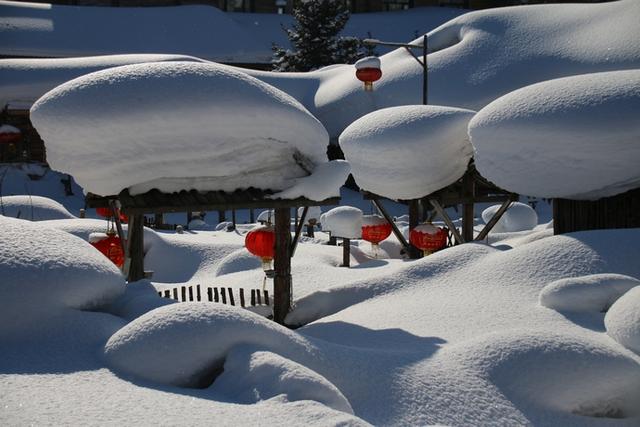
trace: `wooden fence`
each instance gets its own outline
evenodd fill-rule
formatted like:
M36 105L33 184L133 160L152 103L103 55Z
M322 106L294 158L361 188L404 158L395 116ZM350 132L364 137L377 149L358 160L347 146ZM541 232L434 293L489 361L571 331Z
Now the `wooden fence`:
M251 289L247 296L249 297L248 306L245 296L245 289L241 288L221 287L203 287L197 285L195 286L182 286L164 290L158 292L159 296L181 302L192 301L205 301L232 305L235 306L238 300L240 307L271 306L268 290Z

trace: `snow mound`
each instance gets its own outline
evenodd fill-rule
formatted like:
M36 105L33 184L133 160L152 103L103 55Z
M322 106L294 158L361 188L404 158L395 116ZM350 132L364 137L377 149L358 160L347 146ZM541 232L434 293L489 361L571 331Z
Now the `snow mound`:
M518 193L549 198L594 199L615 195L640 186L640 174L637 165L640 154L640 124L636 112L640 110L640 70L628 70L567 77L528 86L503 96L482 109L469 123L469 132L475 151L476 165L481 174L499 186Z
M262 264L260 258L250 253L245 247L229 254L218 263L215 275L220 276L254 269L261 268Z
M331 382L312 370L295 362L273 353L265 351L253 352L245 347L239 347L229 352L224 365L224 371L216 380L213 387L225 394L233 397L234 401L247 404L284 395L287 401L308 400L314 400L334 409L353 414L353 410L347 399Z
M562 279L554 281L545 286L540 293L539 300L541 305L558 311L573 312L605 312L624 294L632 288L640 284L640 280L622 274L595 274L585 276Z
M109 305L106 309L108 312L125 319L132 320L156 308L176 303L174 300L160 297L156 290L150 282L144 280L138 282L128 283L126 287L125 292Z
M361 210L357 208L349 206L339 206L324 213L321 217L323 231L327 231L331 232L332 236L353 239L360 238L362 230L362 222L363 214Z
M376 111L359 119L346 128L339 138L339 143L343 150L346 158L351 164L353 176L360 187L373 193L393 199L413 199L425 196L454 182L463 175L472 156L473 150L467 135L467 124L473 115L473 111L450 107L430 106L406 106L389 108Z
M636 417L640 412L640 363L629 355L593 337L575 335L520 331L500 334L491 334L480 338L477 343L464 345L467 355L475 354L479 360L473 361L488 377L510 400L520 406L531 406L584 416L614 418Z
M158 308L147 313L128 324L111 337L104 349L107 363L116 370L155 382L177 386L192 387L209 386L222 367L227 355L232 348L240 344L249 344L266 349L289 347L299 347L304 341L294 333L262 317L243 309L220 304L204 303L181 303Z
M605 318L605 324L608 335L627 348L639 354L640 354L640 287L636 287L630 290L615 302L610 308Z
M93 308L107 304L124 292L124 279L117 267L102 254L85 241L68 233L43 226L37 223L0 216L0 227L2 234L0 241L0 299L5 307L12 306L16 308L32 305L36 302L43 305L84 309Z
M538 216L534 209L527 204L519 202L513 202L497 223L493 227L492 232L500 233L505 232L514 232L530 230L538 225ZM493 205L484 210L481 215L484 222L487 224L499 209L501 205Z
M86 191L102 195L116 194L128 187L133 195L156 189L168 192L193 189L202 191L213 190L232 191L251 187L278 190L289 188L294 180L310 174L318 164L326 162L325 152L328 138L325 128L295 100L281 91L230 67L208 63L168 62L131 65L103 70L80 77L55 88L37 101L31 109L31 119L46 143L49 163L56 168L71 173ZM86 141L100 141L90 145Z
M310 220L320 221L319 220L322 214L322 209L318 206L310 206L307 211L306 220L307 223ZM301 217L304 210L302 207L298 209L298 217Z
M45 197L37 196L5 196L0 198L0 213L5 216L30 220L35 221L63 219L75 218L63 205L56 201Z

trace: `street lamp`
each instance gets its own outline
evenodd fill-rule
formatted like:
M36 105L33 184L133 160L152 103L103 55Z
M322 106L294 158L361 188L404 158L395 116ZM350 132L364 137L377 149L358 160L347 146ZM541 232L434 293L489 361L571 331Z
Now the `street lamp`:
M428 97L427 99L428 91L427 64L428 41L426 33L423 37L423 41L422 45L411 44L390 42L386 42L375 39L364 39L362 42L367 45L375 46L404 47L411 55L421 66L423 70L423 92L422 97L423 105L427 105ZM422 49L422 60L414 53L412 49Z

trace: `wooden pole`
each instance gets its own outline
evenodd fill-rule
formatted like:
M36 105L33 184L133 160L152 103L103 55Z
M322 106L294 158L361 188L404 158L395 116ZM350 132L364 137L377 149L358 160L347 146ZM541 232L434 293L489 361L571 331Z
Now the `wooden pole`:
M301 218L296 223L296 229L290 252L292 258L294 256L302 229L304 221L305 221L308 210L308 206L305 206L302 213ZM296 210L296 216L297 214L297 208Z
M291 305L291 289L292 285L291 268L291 259L290 254L291 242L290 223L291 217L290 208L275 208L275 232L276 236L275 245L274 268L274 320L278 323L283 325Z
M420 216L420 208L418 199L414 199L409 201L409 229L412 230L419 224ZM422 251L415 247L409 243L408 254L411 259L420 259L423 255Z
M127 276L127 280L130 282L138 281L144 278L144 216L141 214L136 214L129 217L128 240L128 250L130 259L129 268Z
M350 267L350 239L346 238L343 238L343 262L342 267Z
M462 236L465 242L471 242L474 238L474 202L468 202L463 204L462 227ZM472 199L474 195L474 180L471 167L463 177L462 185L464 198Z
M382 204L379 199L372 199L372 201L378 210L392 227L392 231L396 237L407 251L408 252L411 246L407 241L404 236L399 230L393 219L386 210Z
M494 215L481 231L478 235L475 240L481 241L485 239L488 234L495 225L511 205L513 202L510 197L509 199L505 201Z
M464 238L460 234L448 215L444 209L437 200L433 199L429 199L429 201L436 211L443 219L446 225L448 226L456 241L459 244L465 243Z

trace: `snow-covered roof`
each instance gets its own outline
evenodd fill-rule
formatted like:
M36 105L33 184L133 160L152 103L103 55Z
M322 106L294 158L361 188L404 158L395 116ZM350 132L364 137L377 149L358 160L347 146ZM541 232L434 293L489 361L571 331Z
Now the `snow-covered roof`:
M361 188L376 194L393 199L414 199L426 196L458 180L465 172L473 151L467 135L467 124L475 113L470 110L448 107L419 105L395 107L378 110L359 119L350 125L340 136L339 143L352 167L353 176Z
M475 160L478 171L498 186L517 193L550 198L593 199L610 196L640 187L640 122L638 115L640 108L640 70L620 71L588 74L552 80L528 86L503 96L482 109L469 123L469 132L475 151Z
M202 191L214 190L229 191L252 187L260 189L283 190L296 184L296 179L311 174L319 164L327 162L325 152L329 139L324 127L294 99L282 92L232 68L211 63L166 62L130 65L99 71L68 82L47 93L31 109L31 120L47 145L48 160L52 167L72 174L85 191L101 195L117 194L128 187L131 194L143 193L155 188L169 192L192 189ZM331 190L336 193L343 180Z
M272 42L285 47L289 44L282 26L291 27L294 21L291 15L227 13L215 7L199 5L168 7L129 8L70 6L5 1L0 2L0 55L11 56L62 57L133 53L176 53L195 56L219 62L250 63L270 63L272 55ZM372 36L407 40L432 29L466 11L452 8L420 8L396 13L377 13L353 14L343 34L363 38Z

